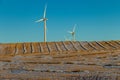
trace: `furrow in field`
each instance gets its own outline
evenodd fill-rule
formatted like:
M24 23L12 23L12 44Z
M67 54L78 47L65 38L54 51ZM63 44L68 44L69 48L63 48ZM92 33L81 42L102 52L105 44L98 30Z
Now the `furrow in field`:
M47 46L49 54L52 50L51 47L50 47L48 42L46 42L46 46Z
M62 51L60 47L57 42L54 42L57 49L57 51L61 52Z
M116 41L112 41L110 42L118 48L120 48L120 46Z
M41 43L38 43L40 48L40 53L41 53L45 52L43 50L43 46L42 48Z
M67 50L63 44L63 42L58 42L60 43L57 43L62 52L67 51Z
M0 54L7 54L8 52L7 53L8 49L8 44L0 44Z
M37 43L32 43L32 49L33 49L32 53L40 53L40 47L38 43L36 42Z
M43 54L49 54L49 52L48 47L46 43L42 42L43 43L40 43L43 50Z
M119 47L120 46L120 42L119 41L115 41L116 45L117 43Z
M14 54L15 52L15 48L16 44L0 44L0 54Z
M16 51L15 55L18 54L23 54L24 50L23 48L23 44L21 43L17 43L16 46Z
M104 45L100 43L102 42L97 42L96 40L96 43L104 49L108 49L104 46L102 46Z
M16 49L16 44L8 44L8 49L6 51L8 52L5 54L10 54L14 55L16 53L17 47Z
M117 46L113 43L115 42L109 41L106 42L106 43L115 49L117 49Z
M68 51L72 52L76 51L72 44L68 41L67 41L65 42L64 43L64 44L66 47Z
M87 41L83 42L80 42L80 43L86 50L93 51L94 49L95 48L91 47Z
M107 49L109 50L113 50L114 48L104 41L100 42L98 43L100 43Z
M49 47L51 53L52 52L57 52L58 51L54 42L51 42L47 43Z
M28 53L32 53L31 47L31 43L24 43L24 52L25 50L24 54Z
M70 41L70 42L75 50L75 51L79 51L79 48L78 50L74 43L74 41ZM76 41L75 40L75 42L76 42Z
M93 49L97 50L97 48L90 42L88 42L89 46L91 46Z
M84 46L80 43L82 42L77 41L78 46L79 44L80 49L87 51L88 49Z
M103 50L104 48L95 42L91 42L92 45L98 50Z
M79 51L86 51L86 49L79 43L81 42L75 41L77 42L73 42L76 47Z

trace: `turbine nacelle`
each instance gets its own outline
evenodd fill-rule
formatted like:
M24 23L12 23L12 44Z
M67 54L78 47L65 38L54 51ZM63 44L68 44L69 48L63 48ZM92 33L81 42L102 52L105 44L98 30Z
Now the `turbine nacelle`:
M68 31L68 34L69 32L72 36L74 42L75 40L75 32L76 24L75 24L72 31Z
M76 34L75 33L75 32L68 31L68 33L70 33L72 35Z
M47 21L48 19L47 18L43 18L43 21Z
M75 34L75 32L70 33L74 36Z
M49 20L46 18L41 19L34 22L40 22Z

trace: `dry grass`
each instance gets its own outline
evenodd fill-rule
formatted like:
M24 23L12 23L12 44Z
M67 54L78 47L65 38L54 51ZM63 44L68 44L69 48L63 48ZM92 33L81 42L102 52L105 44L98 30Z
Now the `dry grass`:
M2 80L6 79L25 80L120 80L120 53L119 49L120 45L118 41L110 41L109 43L103 42L97 42L100 44L98 44L95 42L81 42L83 43L77 42L57 42L37 43L25 43L7 44L0 44L0 79ZM117 46L116 50L113 46Z

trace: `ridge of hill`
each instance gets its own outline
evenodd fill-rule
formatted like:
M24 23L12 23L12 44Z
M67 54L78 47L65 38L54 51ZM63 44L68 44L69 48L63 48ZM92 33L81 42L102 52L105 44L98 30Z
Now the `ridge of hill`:
M34 42L18 43L6 43L0 44L0 55L22 55L34 53L47 54L62 54L66 53L64 54L69 53L79 53L83 54L82 53L86 54L93 53L100 53L105 52L116 51L120 51L120 41L90 41L92 42L83 41L79 42L81 41L63 41L59 42Z

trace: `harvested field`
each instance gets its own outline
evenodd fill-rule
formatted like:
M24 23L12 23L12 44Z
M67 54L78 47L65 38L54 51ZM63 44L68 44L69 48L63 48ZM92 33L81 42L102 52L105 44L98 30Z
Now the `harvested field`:
M4 44L0 44L0 80L120 80L120 42L118 41L113 41L87 42L81 42L75 41L77 42L66 41L68 42L49 42L45 43L41 42L25 43Z
M95 42L97 41L89 42L86 41L82 42L77 41L73 42L71 41L68 41L64 42L49 42L43 43L45 42L40 42L24 43L16 43L12 44L10 43L4 44L0 44L0 55L22 55L34 53L47 54L57 54L62 53L60 54L69 53L78 53L76 52L80 53L79 52L85 53L92 52L102 52L100 51L107 52L112 51L116 50L115 51L119 50L120 46L120 42L118 41L103 41Z

